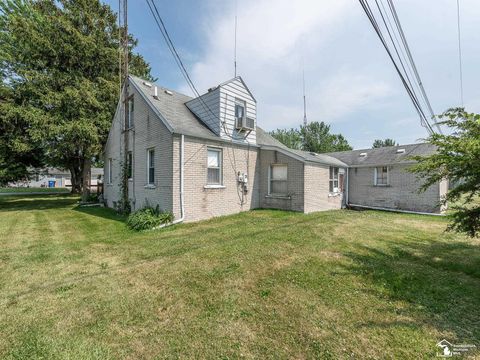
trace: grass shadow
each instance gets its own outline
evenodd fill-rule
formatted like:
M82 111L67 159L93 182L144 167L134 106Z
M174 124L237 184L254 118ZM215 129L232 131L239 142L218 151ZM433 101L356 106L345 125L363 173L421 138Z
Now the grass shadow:
M109 220L113 220L121 222L125 222L126 218L124 215L120 215L114 210L110 208L97 206L81 206L79 205L73 208L74 211L89 215L98 217Z
M77 203L79 199L77 195L73 195L67 194L63 195L53 194L43 194L41 195L12 196L4 196L0 197L0 212L7 211L21 211L44 210L64 208L68 208L71 207Z
M365 278L372 283L376 297L386 297L394 301L400 301L408 303L408 315L418 322L434 326L441 334L454 334L453 342L475 344L480 337L480 313L478 309L480 302L480 246L463 242L455 242L450 243L444 242L421 242L398 244L393 245L385 250L381 250L364 246L358 251L345 254L353 261L353 265L347 265L348 270ZM362 326L383 328L385 324L369 323Z

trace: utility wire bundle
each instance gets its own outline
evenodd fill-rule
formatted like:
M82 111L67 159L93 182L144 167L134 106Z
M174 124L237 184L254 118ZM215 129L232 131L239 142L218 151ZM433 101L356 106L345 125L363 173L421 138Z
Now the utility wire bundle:
M215 114L201 96L191 78L177 51L173 42L167 30L164 22L156 5L154 0L146 0L146 1L154 19L175 61L187 83L193 93L195 97L199 99L204 110L208 111L212 116L220 121L222 121L217 114Z
M431 124L432 121L439 132L442 133L440 126L435 120L434 115L435 115L423 85L401 25L393 0L385 0L388 6L384 6L384 0L369 0L376 5L371 7L368 0L359 0L361 5L385 49L395 68L420 118L421 124L431 134L435 132Z

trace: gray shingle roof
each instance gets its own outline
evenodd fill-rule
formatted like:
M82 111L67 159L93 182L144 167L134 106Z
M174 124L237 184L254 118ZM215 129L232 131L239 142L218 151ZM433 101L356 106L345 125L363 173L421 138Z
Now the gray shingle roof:
M257 126L257 143L260 145L277 147L296 156L301 158L305 161L324 164L336 166L341 167L348 167L345 163L338 159L333 157L326 154L321 154L292 149L289 148L273 137L262 129Z
M140 93L145 100L163 121L172 133L182 134L210 140L222 141L222 139L214 133L199 119L189 110L185 103L193 99L191 97L177 92L149 82L135 76L130 76L131 82ZM303 151L290 149L275 139L257 125L256 132L257 145L261 146L275 147L281 150L305 161L330 165L342 167L346 167L345 163L333 157L323 154L316 154ZM154 85L158 87L157 98L153 98L153 89ZM150 83L151 86L146 85L145 83ZM166 91L171 93L170 95Z
M344 162L349 166L357 167L364 166L376 166L396 164L404 164L414 162L409 157L418 155L425 156L430 155L436 152L436 147L428 143L419 143L417 144L413 144L378 148L329 153L327 155L334 157ZM366 156L361 156L359 155L366 152ZM404 149L404 152L399 152L400 149Z
M150 87L144 84L146 81L134 76L130 76L131 81L135 87L143 96L149 105L159 113L163 121L167 123L171 131L175 133L210 139L220 139L210 129L189 110L185 104L187 101L192 100L192 97L174 91L154 84ZM158 90L158 98L153 98L153 86L157 86ZM170 91L172 95L165 92Z

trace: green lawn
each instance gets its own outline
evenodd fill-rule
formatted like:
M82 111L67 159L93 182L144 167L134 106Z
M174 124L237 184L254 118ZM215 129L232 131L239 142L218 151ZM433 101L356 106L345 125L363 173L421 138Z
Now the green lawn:
M40 193L38 192L45 193L53 193L66 192L66 193L70 192L70 188L34 188L20 187L4 188L0 187L0 194L3 193Z
M259 210L193 224L184 224L153 232L137 233L127 230L121 218L106 208L77 208L75 196L0 197L0 358L14 359L223 358L394 358L434 358L437 351L435 344L444 337L453 343L480 345L480 241L445 232L446 218L368 211L332 211L307 215L289 212Z

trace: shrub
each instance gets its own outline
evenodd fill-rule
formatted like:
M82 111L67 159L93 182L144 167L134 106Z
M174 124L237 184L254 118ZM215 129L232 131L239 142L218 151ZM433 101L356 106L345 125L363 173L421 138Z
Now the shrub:
M173 213L166 211L160 211L158 206L155 208L148 206L131 214L127 219L127 226L132 229L137 231L144 230L152 229L160 225L172 222L174 218Z

